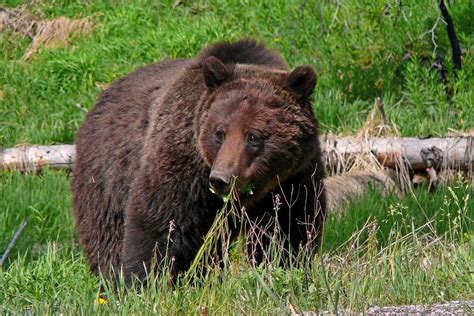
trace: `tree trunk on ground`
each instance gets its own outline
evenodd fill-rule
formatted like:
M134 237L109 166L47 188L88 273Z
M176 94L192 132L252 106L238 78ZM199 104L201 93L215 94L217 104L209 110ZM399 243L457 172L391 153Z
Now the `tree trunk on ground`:
M340 137L325 135L320 138L328 168L333 170L340 171L365 155L370 155L382 165L395 170L401 162L414 171L428 168L443 169L456 169L472 171L474 164L474 136L460 137L430 138L425 139L413 138L397 138L393 137L383 138L366 138ZM45 167L56 169L72 169L75 158L75 145L55 145L53 146L28 146L0 149L0 170L38 171Z
M358 138L329 136L321 138L329 169L342 161L349 162L361 155L366 154L371 154L382 165L388 168L396 169L398 164L402 163L407 164L409 169L414 170L424 170L431 167L438 169L451 169L472 170L474 163L474 137L470 136L462 137L428 138L424 139L416 138L397 138L393 137L381 138L372 138L364 139Z

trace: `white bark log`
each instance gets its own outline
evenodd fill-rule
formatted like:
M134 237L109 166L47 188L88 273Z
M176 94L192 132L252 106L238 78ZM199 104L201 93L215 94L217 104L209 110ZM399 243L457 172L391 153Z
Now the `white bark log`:
M47 166L56 169L71 169L76 158L75 145L55 145L53 146L23 146L11 148L0 149L0 169L27 171L37 171Z
M412 170L422 170L432 166L436 168L445 169L453 169L472 170L474 163L474 136L460 137L430 138L425 139L413 138L397 138L393 137L383 138L372 138L364 139L347 137L323 136L321 139L326 157L330 164L334 164L343 159L347 161L357 157L365 153L370 153L377 159L379 163L389 168L395 169L398 163L402 161L410 166Z
M474 137L454 137L421 139L415 138L370 138L366 139L347 137L321 136L321 143L328 167L332 168L343 161L346 163L365 154L372 154L382 165L393 169L397 167L397 162L402 161L410 166L414 170L423 170L432 166L437 168L452 169L473 170L474 162ZM46 166L56 169L72 169L75 158L75 145L56 145L54 146L24 146L12 148L0 149L0 169L28 171L37 171ZM422 151L428 153L423 159Z

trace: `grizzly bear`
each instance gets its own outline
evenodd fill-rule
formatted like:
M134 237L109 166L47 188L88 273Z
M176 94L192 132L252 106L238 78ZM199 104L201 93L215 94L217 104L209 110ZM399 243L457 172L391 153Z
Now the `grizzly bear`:
M318 136L318 123L314 114L311 98L316 82L316 74L311 66L299 66L291 72L281 55L252 40L243 40L233 43L218 43L202 51L195 60L169 60L142 68L116 82L105 90L79 130L77 137L77 158L73 172L72 189L77 232L93 272L112 277L111 271L122 271L129 282L133 277L145 281L147 273L166 258L172 259L174 275L188 270L223 203L222 197L228 195L232 186L247 221L269 233L275 232L284 240L288 255L293 256L302 248L314 250L319 242L326 208L325 192L322 183L325 175ZM265 250L263 245L255 257L260 261ZM253 194L246 190L251 185ZM280 229L274 229L277 221Z

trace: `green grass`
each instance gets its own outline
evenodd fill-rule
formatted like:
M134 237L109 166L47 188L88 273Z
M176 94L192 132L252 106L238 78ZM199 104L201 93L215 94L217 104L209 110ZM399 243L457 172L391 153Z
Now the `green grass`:
M75 39L70 46L42 50L27 62L21 59L30 42L6 31L0 34L0 148L23 143L41 144L72 143L85 114L75 104L91 109L103 86L139 67L164 58L193 57L204 46L216 40L256 37L282 53L293 67L304 63L312 64L320 75L315 96L315 110L325 132L353 133L362 126L378 95L382 98L390 121L398 125L403 136L442 135L451 130L468 130L474 127L474 23L471 17L474 7L471 1L455 1L449 8L464 50L463 67L454 77L449 43L443 22L435 29L436 51L427 31L431 29L439 14L434 2L429 0L406 2L400 7L397 1L342 0L338 9L335 1L261 1L187 1L175 8L174 1L152 1L71 1L33 2L26 6L33 12L48 18L63 16L74 18L90 16L96 28L92 34ZM0 312L28 312L141 313L154 311L164 313L197 313L200 307L207 308L211 314L287 312L289 301L298 310L362 310L373 305L443 302L456 299L474 299L473 260L474 250L472 188L459 182L430 194L422 188L402 199L370 193L341 216L330 216L326 226L323 246L315 261L286 270L269 266L252 269L236 249L229 270L171 288L161 279L142 294L108 293L109 304L95 305L102 281L90 274L84 257L75 241L68 173L45 171L36 176L4 171L0 176L0 253L4 250L23 219L30 221L0 274ZM449 98L437 72L428 70L431 60L439 54L444 55L453 95ZM23 2L6 0L6 6L19 6ZM413 59L403 59L408 51Z
M27 5L31 10L48 18L64 15L70 17L91 17L95 23L95 33L74 41L71 47L44 50L27 62L20 61L30 41L5 32L0 35L0 44L3 48L0 54L0 88L3 92L0 110L0 146L10 146L20 143L69 143L74 141L75 132L85 115L74 106L78 103L87 108L92 107L102 84L108 83L138 67L164 58L193 57L204 46L216 40L228 40L252 36L260 39L282 52L292 66L306 63L313 64L319 74L319 83L315 97L316 111L325 130L337 132L352 132L361 126L372 106L376 96L382 97L391 121L402 127L401 132L405 135L445 134L448 129L468 129L473 127L474 102L473 29L470 14L474 9L471 1L450 6L461 42L465 48L464 65L456 81L451 71L449 80L455 92L454 97L449 101L436 72L431 72L421 61L443 54L447 65L451 70L449 42L442 22L436 30L437 49L434 53L430 34L422 35L432 27L439 13L431 1L415 2L398 7L395 2L385 7L386 1L353 1L338 8L337 19L332 20L337 7L333 4L314 2L276 2L271 5L258 1L226 1L194 2L174 7L174 1L160 3L141 1L113 4L108 1L56 2ZM414 56L412 60L402 60L408 51Z
M326 225L323 249L313 262L296 266L290 270L266 266L252 269L235 246L230 268L224 272L212 274L206 278L194 280L173 288L168 285L165 278L158 281L143 293L130 292L128 296L107 292L110 304L100 305L94 303L98 298L101 281L89 273L85 258L73 241L71 206L67 174L48 171L36 176L27 176L16 173L6 174L0 207L4 212L0 218L3 224L1 237L3 249L15 228L27 217L30 221L4 271L0 273L0 311L30 310L38 313L63 311L92 313L103 312L143 312L153 310L163 313L194 313L202 305L215 314L226 312L264 313L270 311L286 311L288 300L300 310L327 310L344 309L363 310L369 306L395 304L428 303L471 298L474 288L472 273L474 249L473 224L474 213L471 188L461 183L451 187L441 188L434 196L421 189L402 199L392 196L382 199L375 191L356 203L344 216L331 216Z

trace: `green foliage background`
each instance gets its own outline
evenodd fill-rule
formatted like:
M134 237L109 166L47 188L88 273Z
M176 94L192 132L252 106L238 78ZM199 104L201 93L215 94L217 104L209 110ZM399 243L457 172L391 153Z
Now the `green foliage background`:
M39 144L74 143L76 131L86 116L75 104L91 109L104 86L138 67L167 58L193 58L201 48L215 41L255 37L282 53L293 67L303 64L312 64L320 75L314 97L315 111L325 132L352 134L360 128L373 106L375 97L381 97L390 121L398 126L403 136L443 135L452 130L466 131L474 128L474 1L453 1L448 7L463 49L463 68L454 76L449 42L443 21L436 22L440 15L436 1L363 0L255 1L45 1L27 2L8 0L4 4L9 7L24 6L36 15L48 19L64 16L72 18L90 17L96 27L92 34L73 39L68 47L41 50L26 62L21 59L31 41L8 31L0 34L0 148L24 143ZM309 271L260 270L226 274L190 288L171 289L160 285L142 295L131 295L119 305L98 306L92 303L99 290L99 280L90 274L74 238L68 174L46 171L39 175L24 175L14 172L2 172L0 182L0 252L4 249L16 229L26 217L30 223L0 274L0 311L56 312L61 311L104 312L196 312L199 305L207 306L214 312L251 312L285 311L289 299L303 310L335 310L339 307L360 310L372 305L436 302L453 299L473 298L472 260L473 250L472 220L474 215L471 187L459 183L432 195L420 190L400 201L394 197L381 199L376 193L370 194L350 209L345 217L332 216L328 223L321 260L328 264L328 271L318 265ZM450 96L437 71L431 67L437 56L442 56L448 72ZM373 242L377 251L372 251L367 221L378 226ZM354 248L344 246L359 230L361 245ZM424 259L432 263L425 270Z
M315 97L316 111L326 131L350 133L361 126L377 95L383 98L391 120L400 126L403 135L445 134L450 129L465 130L473 127L474 99L472 88L474 81L473 53L474 27L472 20L473 1L459 1L449 7L464 51L463 68L455 79L452 70L449 42L443 22L438 23L433 35L437 46L434 50L431 33L425 33L432 29L440 12L433 1L352 1L305 1L186 1L176 7L173 1L46 1L26 6L33 12L46 18L65 16L73 18L91 16L96 26L95 33L73 42L72 46L58 49L46 49L27 62L20 61L31 40L18 38L7 32L1 34L0 88L3 92L0 111L0 145L4 147L22 143L71 143L84 115L75 106L76 102L87 108L92 107L103 84L107 84L140 66L167 58L194 57L201 48L217 40L230 40L246 37L255 37L282 52L292 66L311 64L318 70L319 82ZM430 66L438 55L444 56L454 96L449 100L436 71L429 71ZM7 5L14 6L21 5L16 1L7 1Z

